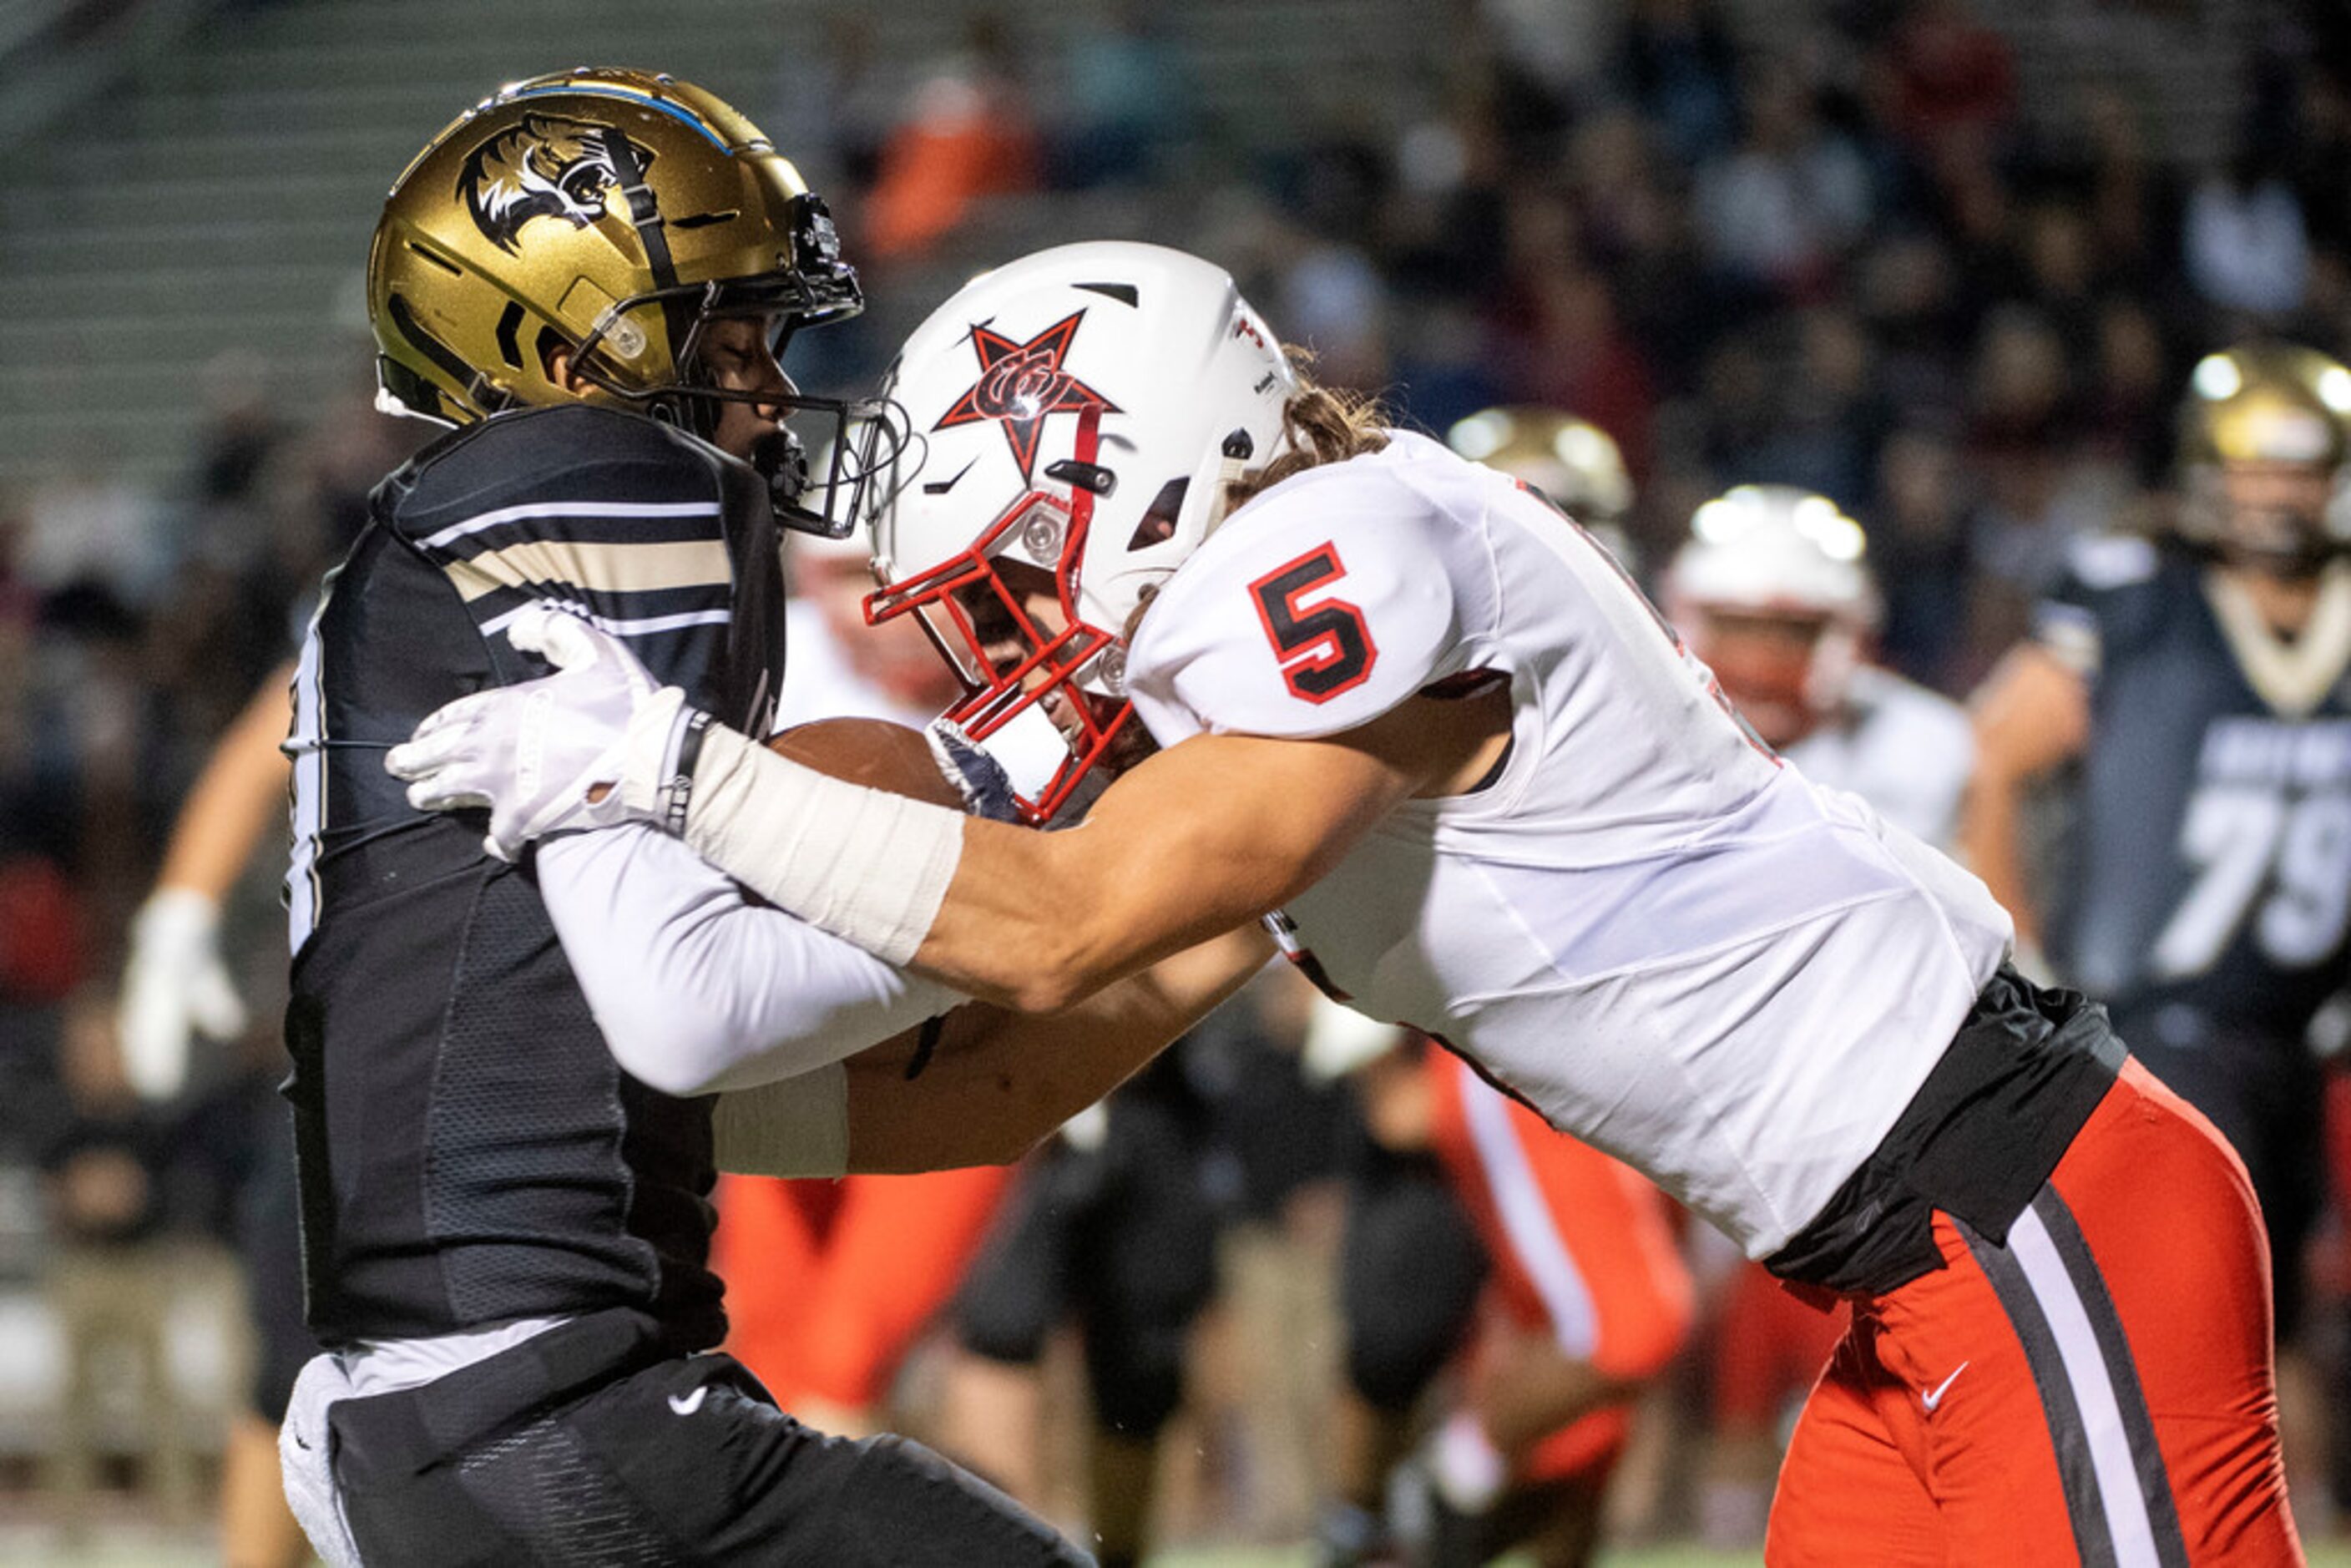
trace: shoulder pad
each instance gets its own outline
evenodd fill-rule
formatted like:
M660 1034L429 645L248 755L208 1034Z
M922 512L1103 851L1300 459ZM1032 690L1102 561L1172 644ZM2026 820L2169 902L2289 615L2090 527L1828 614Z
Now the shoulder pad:
M739 465L709 444L642 415L584 404L507 412L479 422L437 441L384 483L378 495L378 508L404 537L425 540L486 516L583 501L600 504L707 502L718 496L725 468Z
M747 466L694 436L626 411L576 404L496 414L437 443L379 489L374 507L382 526L443 574L486 639L501 681L544 674L544 663L510 648L498 634L517 612L536 601L556 601L586 615L628 643L656 677L751 733L764 733L781 666L782 584L775 519L764 481Z
M1455 517L1382 464L1357 461L1301 473L1255 499L1177 570L1134 633L1127 673L1129 690L1145 724L1165 745L1198 730L1302 739L1357 727L1478 660L1496 614L1491 559L1480 529Z
M2182 603L2196 600L2199 568L2193 560L2144 538L2116 536L2082 539L2069 549L2067 575L2036 613L2036 632L2054 650L2087 673L2154 636L2177 615Z

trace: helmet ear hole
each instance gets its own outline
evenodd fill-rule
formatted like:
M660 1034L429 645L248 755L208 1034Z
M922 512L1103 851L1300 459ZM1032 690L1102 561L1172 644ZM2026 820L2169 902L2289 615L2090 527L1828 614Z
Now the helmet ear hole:
M533 350L541 371L550 382L561 384L566 378L558 376L557 367L559 354L566 360L569 379L578 379L579 364L573 344L551 326L543 325L534 340Z
M1135 550L1164 543L1172 538L1188 490L1189 477L1177 477L1163 486L1140 520L1127 545L1127 549Z
M454 416L444 406L439 392L432 383L408 366L386 354L377 360L380 382L383 391L408 413L418 417L453 423Z
M496 326L495 336L503 360L511 368L517 370L525 369L518 340L518 329L524 319L524 311L519 302L509 301Z

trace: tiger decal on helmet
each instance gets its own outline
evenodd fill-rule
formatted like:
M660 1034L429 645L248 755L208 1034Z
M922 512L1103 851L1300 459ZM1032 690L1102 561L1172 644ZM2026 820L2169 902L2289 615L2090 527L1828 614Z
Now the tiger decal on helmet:
M554 216L566 218L578 229L603 217L607 195L623 183L609 139L620 135L613 128L551 114L534 113L478 146L464 161L457 188L477 226L503 250L516 252L518 231L535 217ZM633 142L628 144L640 170L653 161L652 151Z

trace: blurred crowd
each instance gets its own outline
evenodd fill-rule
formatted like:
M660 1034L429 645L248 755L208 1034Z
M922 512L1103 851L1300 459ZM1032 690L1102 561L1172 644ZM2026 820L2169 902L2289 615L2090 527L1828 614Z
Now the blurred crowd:
M778 89L767 122L846 217L878 297L941 250L966 272L988 258L956 249L956 226L976 222L1001 255L1068 236L1069 203L1217 257L1330 380L1374 391L1430 429L1497 402L1555 406L1595 422L1622 445L1644 496L1633 533L1654 559L1668 551L1698 503L1736 482L1791 483L1828 495L1866 523L1891 599L1885 650L1896 666L1947 691L1965 691L2011 637L2074 532L2142 520L2159 504L2185 372L2206 351L2263 332L2339 353L2351 335L2351 25L2335 6L2268 7L2244 54L2241 122L2207 167L2159 158L2161 104L2108 83L2028 112L2016 48L1959 0L1832 5L1754 47L1712 0L1635 0L1620 5L1457 4L1430 113L1331 115L1279 152L1240 151L1203 117L1183 51L1136 6L1041 55L1000 21L976 26L904 104L875 97L870 30L845 17ZM872 367L890 344L851 332L821 350ZM2094 6L2185 16L2192 6Z
M2283 335L2343 357L2351 340L2351 18L2327 0L2270 8L2240 63L2241 115L2224 149L2195 164L2159 155L2154 104L2109 87L2061 105L2029 105L2015 46L1959 0L1834 4L1763 49L1712 0L1454 1L1426 111L1360 105L1268 153L1205 114L1187 53L1144 5L1111 8L1045 48L1012 10L977 22L906 91L875 57L871 22L844 8L753 114L831 203L876 306L863 321L810 336L788 368L825 392L876 375L902 330L974 267L1106 223L1213 256L1331 381L1379 393L1403 420L1437 431L1488 405L1538 404L1579 414L1616 439L1639 496L1624 527L1636 559L1661 566L1703 501L1739 483L1789 484L1829 497L1865 528L1885 604L1879 656L1912 680L1964 697L2018 634L2076 535L2162 526L2181 392L2200 356L2247 337ZM0 1291L36 1291L68 1257L148 1256L230 1230L255 1139L275 1135L284 955L273 854L260 855L229 907L227 946L255 1024L160 1106L132 1095L110 1041L124 936L205 751L288 651L317 584L362 521L369 487L431 432L373 413L361 345L348 394L320 408L281 407L263 361L225 355L197 387L209 423L179 483L158 494L120 481L98 449L71 454L67 476L0 500ZM1168 1094L1218 1220L1327 1270L1338 1249L1332 1185L1357 1133L1337 1090L1300 1081L1288 1056L1304 1025L1280 993L1182 1059ZM1195 1524L1303 1530L1318 1482L1280 1473L1262 1436L1201 1444ZM1280 1268L1251 1276L1259 1325L1331 1310L1327 1295L1285 1305ZM0 1405L41 1399L46 1371L0 1351ZM1258 1384L1228 1355L1193 1380L1238 1411ZM0 1421L0 1491L38 1446ZM1311 1416L1292 1413L1287 1443L1311 1454Z

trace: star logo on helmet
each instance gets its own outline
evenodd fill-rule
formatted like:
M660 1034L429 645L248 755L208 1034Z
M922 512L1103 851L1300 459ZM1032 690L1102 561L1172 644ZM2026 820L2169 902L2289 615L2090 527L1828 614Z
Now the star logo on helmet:
M1095 409L1107 413L1122 411L1061 367L1085 313L1081 308L1022 343L977 324L969 333L982 371L975 384L960 395L933 427L934 432L985 421L999 421L1025 481L1031 477L1045 421L1050 414Z

